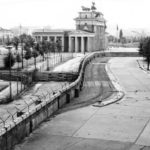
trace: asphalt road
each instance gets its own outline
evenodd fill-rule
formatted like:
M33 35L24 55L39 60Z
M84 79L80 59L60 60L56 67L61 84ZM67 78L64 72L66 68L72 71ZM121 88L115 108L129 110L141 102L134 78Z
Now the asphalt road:
M113 92L112 91L114 90L109 79L105 70L105 65L110 58L97 58L91 62L87 67L85 71L85 77L84 82L83 89L80 94L80 97L75 99L69 104L66 105L55 114L56 115L60 113L64 113L67 111L71 112L70 111L85 107L90 105L93 104L101 99L102 100L107 100L107 98L111 96ZM39 148L35 146L34 150L35 149L39 150L37 149ZM29 147L28 147L27 149L33 149ZM41 150L41 146L39 149L40 150ZM47 149L49 149L48 146ZM44 122L43 125L45 124ZM67 130L67 127L66 128Z
M150 76L141 70L138 66L136 60L138 58L113 58L110 63L110 67L115 76L117 77L120 83L123 87L126 93L125 98L121 101L105 107L93 107L92 105L84 107L78 107L69 111L62 112L41 125L38 129L34 131L32 135L28 138L20 145L16 146L15 150L30 150L28 149L37 150L150 150L150 91ZM96 62L92 62L92 73L88 74L86 82L88 87L91 86L89 79L93 79L99 80L96 77L97 72L94 67L99 61L98 59ZM79 99L86 97L90 99L90 90L86 91L85 87L85 93L84 89Z
M114 90L114 89L111 83L105 70L105 64L107 63L110 58L107 58L103 57L101 58L97 58L95 59L86 67L84 80L83 89L80 93L80 94L79 98L75 98L71 103L64 106L65 107L61 109L56 113L61 113L67 111L83 107L91 105L100 100L102 100L104 101L111 96Z

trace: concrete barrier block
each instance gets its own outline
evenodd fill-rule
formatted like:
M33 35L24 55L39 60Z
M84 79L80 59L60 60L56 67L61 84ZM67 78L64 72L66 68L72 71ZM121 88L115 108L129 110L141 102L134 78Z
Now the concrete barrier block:
M0 136L0 150L7 150L7 143L6 138L7 140L6 135L5 133L4 135Z
M43 109L42 109L38 111L32 116L32 125L33 129L37 128L38 125L47 118L47 111Z
M76 96L75 95L74 89L71 89L70 92L70 99L72 99Z
M26 136L27 136L31 133L30 130L30 118L28 118L26 122Z
M23 139L23 138L27 136L27 131L26 124L25 120L23 121L15 126L16 127L12 128L13 129L9 131L11 132L8 132L10 136L10 139L8 139L12 141L9 141L13 143L11 143L13 147L15 145Z
M57 111L58 109L58 101L55 99L53 102L53 112Z
M70 93L66 93L66 103L70 103L70 99L71 101L70 97Z
M59 98L59 107L62 107L66 102L66 94L63 93Z
M47 109L47 116L49 117L54 113L54 109L52 108L55 107L51 104L50 104Z
M75 98L79 97L79 88L76 88L75 91Z

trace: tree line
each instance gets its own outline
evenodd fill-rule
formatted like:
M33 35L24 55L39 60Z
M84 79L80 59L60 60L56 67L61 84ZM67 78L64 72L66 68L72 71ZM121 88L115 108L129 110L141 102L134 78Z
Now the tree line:
M15 63L16 62L22 62L22 70L24 66L23 63L23 58L27 60L27 64L28 62L28 60L33 57L34 59L34 64L36 69L36 59L40 54L43 58L43 62L45 59L45 55L51 52L60 52L62 47L61 42L60 40L55 41L57 42L52 41L48 41L43 39L44 40L36 42L34 38L32 36L25 34L23 34L19 36L16 36L12 39L7 39L5 44L6 44L7 48L8 46L12 46L15 47L16 53L16 57L11 53L11 49L9 52L5 58L4 57L4 62L5 68L11 68ZM21 46L21 53L18 52L18 47Z
M146 62L147 62L147 70L150 70L150 37L148 37L141 39L141 40L139 44L139 54L144 57Z

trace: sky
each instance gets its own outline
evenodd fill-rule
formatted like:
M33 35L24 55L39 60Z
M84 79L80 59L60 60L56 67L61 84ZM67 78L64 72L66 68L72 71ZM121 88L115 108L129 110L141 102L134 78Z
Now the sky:
M41 26L39 27L50 26L51 28L70 29L75 29L75 22L73 19L77 17L80 10L81 12L81 6L91 7L92 0L0 0L0 27L6 28L10 28L16 26L22 25L23 26ZM150 0L93 0L96 4L97 10L103 13L105 18L107 22L108 30L115 29L117 25L121 29L138 29L136 28L149 29L150 31L150 21L149 17L150 11Z

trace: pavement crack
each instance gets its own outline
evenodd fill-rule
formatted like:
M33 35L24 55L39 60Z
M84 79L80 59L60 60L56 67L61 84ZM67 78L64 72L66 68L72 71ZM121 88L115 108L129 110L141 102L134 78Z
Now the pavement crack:
M72 134L72 137L74 137L74 136L86 123L97 113L99 109L97 109L85 122Z
M149 123L150 121L150 117L148 120L139 134L134 143L136 143L142 134Z

